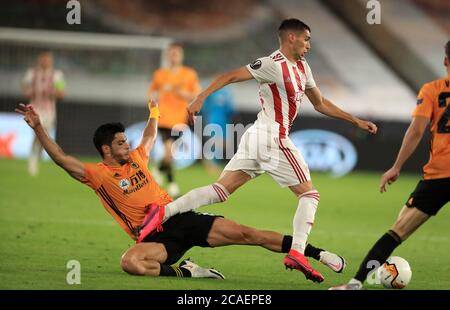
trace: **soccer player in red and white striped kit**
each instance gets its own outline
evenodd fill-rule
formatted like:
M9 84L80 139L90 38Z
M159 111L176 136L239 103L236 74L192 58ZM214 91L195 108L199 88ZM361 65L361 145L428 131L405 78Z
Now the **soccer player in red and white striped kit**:
M23 93L29 102L40 115L42 125L49 134L56 129L56 100L64 97L65 84L63 72L53 67L53 54L49 51L44 51L38 55L36 65L32 68L28 69L23 80ZM28 162L28 171L31 176L36 176L38 173L38 166L43 148L35 135L33 142Z
M256 121L243 135L237 151L226 167L216 183L192 190L160 210L160 217L165 220L171 216L203 206L225 201L237 189L251 179L265 172L269 174L280 186L289 188L299 200L293 221L293 240L291 249L283 262L287 268L296 269L305 274L306 278L320 283L325 279L318 271L314 270L304 255L308 236L311 230L320 198L319 193L312 184L308 167L299 151L288 137L292 124L298 113L303 95L307 96L317 111L325 115L347 121L362 129L374 134L377 132L377 126L371 122L362 120L338 108L329 100L323 97L315 82L310 68L304 57L310 48L311 31L309 26L296 18L283 20L278 30L280 48L269 56L260 58L248 65L225 73L216 78L191 104L188 109L192 120L200 110L205 99L213 92L229 84L254 79L260 84L259 98L262 106ZM332 257L332 263L325 250L320 259L332 264L337 270L345 268L345 260L338 256Z

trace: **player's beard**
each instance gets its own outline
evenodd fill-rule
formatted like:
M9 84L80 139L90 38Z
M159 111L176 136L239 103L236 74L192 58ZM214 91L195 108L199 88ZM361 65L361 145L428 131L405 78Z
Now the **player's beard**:
M126 159L119 159L118 161L120 165L124 165L128 163L128 159L124 160Z
M129 161L129 154L119 155L115 154L114 159L115 157L115 159L120 165L124 165L128 163Z

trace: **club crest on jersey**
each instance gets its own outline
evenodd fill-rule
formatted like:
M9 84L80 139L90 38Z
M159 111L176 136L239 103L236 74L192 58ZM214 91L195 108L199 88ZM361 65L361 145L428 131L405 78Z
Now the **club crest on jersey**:
M139 167L139 165L137 163L133 162L131 164L131 168L136 169L140 168Z
M129 186L130 185L130 181L127 179L123 179L119 181L119 186L122 190L126 190Z
M297 105L298 104L302 102L301 101L303 94L302 92L296 92L294 96L291 97L291 100L295 101Z
M420 105L422 102L423 104L423 99L417 99L417 103L415 104Z
M255 70L259 69L260 68L262 64L261 60L256 60L254 61L250 64L250 67Z

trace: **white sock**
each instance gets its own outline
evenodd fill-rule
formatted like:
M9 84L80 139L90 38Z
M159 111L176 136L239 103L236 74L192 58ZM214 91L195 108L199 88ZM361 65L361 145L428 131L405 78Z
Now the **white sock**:
M170 203L165 206L165 214L164 221L173 216L174 215L184 213L193 210L202 206L209 205L220 202L226 201L229 195L229 193L226 188L222 185L218 183L214 183L214 184L194 189Z
M35 176L38 174L39 168L39 162L42 150L42 148L38 140L34 140L31 151L28 161L28 171L31 176Z
M313 224L314 223L315 215L318 205L320 198L319 192L315 190L311 190L299 196L299 202L298 207L295 214L293 222L293 239L291 248L303 254L306 247L307 240Z

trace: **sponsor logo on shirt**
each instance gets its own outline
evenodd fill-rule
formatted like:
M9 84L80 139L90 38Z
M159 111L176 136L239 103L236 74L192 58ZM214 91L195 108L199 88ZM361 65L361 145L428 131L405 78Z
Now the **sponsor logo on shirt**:
M119 186L122 190L126 190L129 186L130 185L130 181L127 179L121 179L119 182Z
M148 179L147 178L142 170L137 170L139 171L132 175L129 179L124 179L120 181L126 181L126 187L123 187L119 185L122 189L124 194L131 194L138 191L139 190L149 183Z
M256 60L254 61L250 64L250 67L255 70L259 69L260 68L262 64L261 60Z

